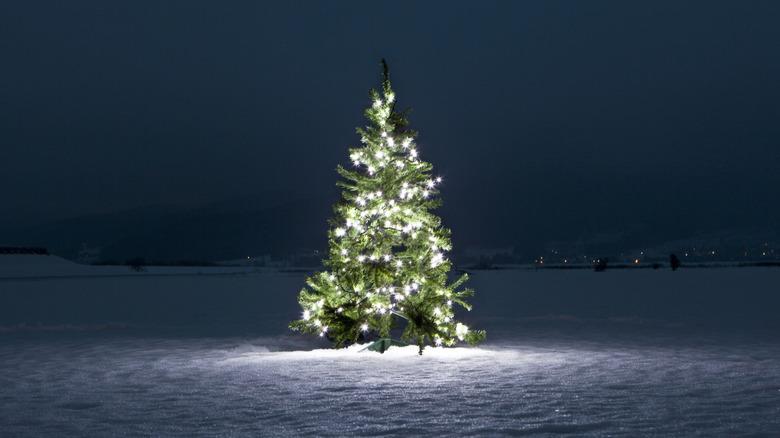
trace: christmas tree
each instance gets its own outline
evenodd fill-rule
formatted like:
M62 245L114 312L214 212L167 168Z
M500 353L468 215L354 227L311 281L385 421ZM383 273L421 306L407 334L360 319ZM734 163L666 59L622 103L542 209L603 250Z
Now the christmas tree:
M432 177L430 164L421 160L415 142L416 132L409 129L405 112L396 111L396 97L391 87L386 64L383 59L383 77L381 93L373 89L370 93L372 104L365 112L370 126L356 129L363 146L349 149L354 169L336 168L343 178L338 184L343 190L343 200L334 206L335 215L329 233L329 258L323 262L328 270L308 277L298 299L303 310L301 319L290 323L291 329L326 337L338 347L389 336L392 329L405 323L401 339L418 345L420 355L427 344L451 346L460 340L474 344L485 338L485 332L472 330L454 319L453 304L471 310L466 300L474 291L462 287L468 278L467 273L450 282L451 263L446 254L451 250L450 231L442 226L441 219L431 212L441 204L438 195L442 177Z

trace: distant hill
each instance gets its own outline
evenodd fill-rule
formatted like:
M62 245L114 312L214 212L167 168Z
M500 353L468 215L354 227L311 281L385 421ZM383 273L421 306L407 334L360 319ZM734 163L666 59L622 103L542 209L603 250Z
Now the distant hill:
M309 248L323 248L327 245L325 234L326 221L330 216L330 200L297 199L270 205L258 198L243 198L192 208L153 206L106 214L88 215L14 231L2 236L2 241L11 245L33 245L46 247L54 254L75 260L83 246L101 249L100 261L123 261L136 256L155 261L198 260L203 261L226 260L264 254L287 255Z

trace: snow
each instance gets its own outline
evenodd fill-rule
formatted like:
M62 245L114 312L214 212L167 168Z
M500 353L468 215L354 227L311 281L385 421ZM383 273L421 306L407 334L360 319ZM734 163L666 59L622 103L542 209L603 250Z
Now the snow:
M488 329L488 341L477 348L429 348L419 357L416 347L392 348L384 354L362 350L361 345L335 351L319 338L289 333L285 324L299 313L295 299L303 279L303 273L203 271L199 274L161 267L157 275L94 275L54 278L39 269L40 278L0 279L0 429L3 436L130 435L330 436L365 435L443 436L452 435L688 436L779 435L780 427L780 337L775 316L780 269L757 268L662 271L475 271L470 284L477 290L473 311L462 316L468 326Z

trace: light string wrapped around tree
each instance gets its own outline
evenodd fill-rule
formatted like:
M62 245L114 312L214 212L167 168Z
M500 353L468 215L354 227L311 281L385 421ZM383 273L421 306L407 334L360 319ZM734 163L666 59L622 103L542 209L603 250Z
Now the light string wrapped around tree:
M454 304L470 310L470 305L465 301L474 291L462 287L469 277L465 273L452 283L448 280L452 266L446 254L451 250L450 231L442 226L441 219L431 211L440 205L438 194L442 178L431 176L432 165L421 160L415 142L416 132L410 130L404 113L395 110L396 97L391 87L385 60L381 93L373 89L370 94L372 105L364 112L371 125L357 130L363 145L349 150L354 169L337 168L343 179L338 184L343 189L343 201L335 205L329 233L329 257L324 263L328 270L310 276L299 295L302 317L290 324L291 329L326 337L339 347L380 337L387 338L396 323L406 321L401 339L418 345L420 354L426 345L451 346L460 340L474 344L485 338L485 332L473 330L455 320Z

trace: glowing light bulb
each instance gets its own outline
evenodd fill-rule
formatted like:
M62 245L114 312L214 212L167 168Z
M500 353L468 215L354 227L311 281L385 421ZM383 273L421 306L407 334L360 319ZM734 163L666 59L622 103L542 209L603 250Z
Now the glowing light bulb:
M398 268L399 266L399 268L403 266L403 261L401 260L396 260L396 263L395 263Z
M338 307L340 308L337 308L336 312L338 313L342 313L343 311L343 307Z
M393 138L388 138L387 141L388 145L392 147L395 146L395 143Z
M441 316L442 314L442 312L440 308L439 307L435 307L433 312L435 316Z
M462 324L463 323L458 323L455 328L456 334L456 335L460 341L464 340L465 335L468 333L469 329L467 326Z
M381 134L382 137L387 137L388 133L387 135L387 132L383 131Z
M358 261L360 262L364 262L366 258L365 255L359 255L357 258Z
M346 232L344 228L336 228L335 231L335 235L338 237L342 237L344 236Z
M366 332L367 332L369 328L368 324L364 323L363 323L360 328L361 328L361 331Z
M442 181L442 177L440 176L436 178L436 183L441 183Z
M368 173L372 175L374 174L376 169L372 166L369 166L368 169Z
M442 341L440 337L438 336L437 335L434 339L435 345L438 347L442 346Z
M387 254L383 256L383 259L385 262L390 261L391 257L389 254Z
M342 256L346 256L348 253L349 252L345 249L342 249L340 252L340 253Z
M418 157L418 153L416 149L411 149L409 153L412 158L415 159Z
M433 180L429 180L426 182L426 186L430 188L433 188L435 186L435 182Z
M302 316L304 320L309 320L311 316L311 314L309 310L305 310Z

